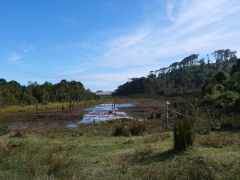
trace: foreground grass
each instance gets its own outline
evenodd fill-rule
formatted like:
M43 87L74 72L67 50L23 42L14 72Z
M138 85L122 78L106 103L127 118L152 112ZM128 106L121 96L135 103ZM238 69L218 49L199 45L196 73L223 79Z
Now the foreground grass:
M225 179L240 179L240 133L226 132L213 133L206 135L196 136L196 140L194 146L185 152L177 154L172 151L173 144L171 132L167 133L149 132L142 136L128 137L112 137L112 129L99 125L85 126L74 129L53 129L44 131L34 132L30 131L17 133L12 131L7 134L0 137L0 179Z

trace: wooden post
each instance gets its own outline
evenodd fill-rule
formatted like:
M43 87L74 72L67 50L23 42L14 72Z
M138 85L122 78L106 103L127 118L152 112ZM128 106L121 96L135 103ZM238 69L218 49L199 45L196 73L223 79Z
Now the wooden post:
M38 112L38 101L36 99L36 101L35 104L36 102L35 107L35 111Z
M168 131L169 125L169 107L170 103L168 100L166 103L166 131Z
M114 112L116 112L116 98L114 98Z

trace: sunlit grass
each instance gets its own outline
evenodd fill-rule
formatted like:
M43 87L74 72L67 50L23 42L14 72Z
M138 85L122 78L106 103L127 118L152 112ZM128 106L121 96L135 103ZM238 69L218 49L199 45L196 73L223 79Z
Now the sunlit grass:
M0 179L84 179L180 179L235 179L239 178L240 146L239 142L240 134L231 132L213 133L206 135L196 136L196 142L193 147L182 153L176 153L172 151L173 147L173 132L152 132L139 136L120 136L116 137L112 136L113 124L109 124L98 125L88 125L73 129L51 129L34 132L32 131L26 131L24 136L12 136L15 132L12 131L0 137ZM221 147L217 147L212 143L212 139L206 146L204 142L209 139L224 136L229 137L235 137L233 142L227 144L227 140ZM108 132L102 133L101 127Z

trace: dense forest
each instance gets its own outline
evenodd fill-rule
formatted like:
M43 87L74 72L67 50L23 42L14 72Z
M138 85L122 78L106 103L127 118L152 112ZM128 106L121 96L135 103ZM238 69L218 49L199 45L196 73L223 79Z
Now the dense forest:
M219 71L216 73L211 77L210 77L206 80L202 89L202 101L203 105L210 106L208 105L213 106L218 109L223 109L226 111L232 111L239 112L240 104L240 60L239 58L235 64L234 64L229 72L223 71Z
M232 51L228 49L221 50L217 50L212 53L214 60L211 60L207 54L207 58L199 58L199 54L193 54L183 59L179 62L174 62L168 67L164 67L154 71L151 71L147 77L133 78L128 82L118 87L114 94L118 96L139 96L158 97L162 96L166 97L181 96L197 95L201 95L203 86L207 79L213 76L216 72L222 71L228 74L230 73L232 66L236 63L237 59L237 51Z
M47 104L50 102L69 102L70 104L74 101L77 101L95 98L97 97L91 91L85 89L82 83L75 81L69 81L63 80L57 84L53 84L49 82L45 82L45 83L41 85L35 82L29 82L27 86L24 86L15 81L10 81L8 82L4 79L0 79L0 106L9 105L17 105L34 104L38 103Z

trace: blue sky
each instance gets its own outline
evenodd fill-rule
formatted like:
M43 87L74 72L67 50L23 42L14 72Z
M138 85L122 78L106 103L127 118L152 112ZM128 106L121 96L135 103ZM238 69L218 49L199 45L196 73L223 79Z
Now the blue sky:
M0 0L0 77L8 80L16 80L25 85L29 81L36 81L41 84L46 81L57 82L62 79L82 81L85 87L94 91L99 90L113 90L130 78L147 75L150 70L155 70L181 59L192 53L199 53L203 56L217 49L229 48L233 50L240 51L240 27L239 18L240 0L234 0L120 0L6 0Z

